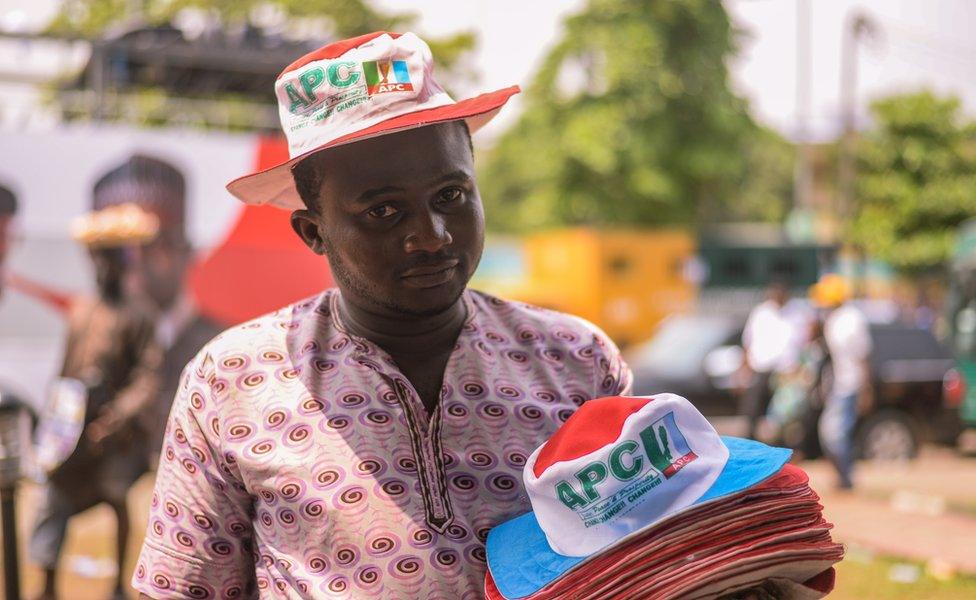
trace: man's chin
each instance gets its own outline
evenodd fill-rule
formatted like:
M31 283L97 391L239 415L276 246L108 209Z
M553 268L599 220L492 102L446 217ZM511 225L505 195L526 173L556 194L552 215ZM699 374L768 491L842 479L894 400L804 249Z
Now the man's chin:
M398 313L415 317L430 317L443 313L455 305L463 293L466 286L461 282L451 282L449 289L444 289L440 286L433 288L406 288L388 304L388 308Z

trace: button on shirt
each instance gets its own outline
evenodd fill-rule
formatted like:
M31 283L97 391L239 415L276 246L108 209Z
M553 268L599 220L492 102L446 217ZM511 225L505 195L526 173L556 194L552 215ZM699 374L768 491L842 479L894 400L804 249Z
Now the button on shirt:
M227 331L208 344L187 367L168 422L145 542L132 580L136 590L156 598L481 598L486 568L484 542L490 527L531 509L520 477L526 459L585 399L630 393L631 374L612 342L596 327L575 317L504 300L469 290L463 296L468 315L446 368L437 408L428 416L418 395L387 354L369 341L349 334L337 316L338 291L334 290Z

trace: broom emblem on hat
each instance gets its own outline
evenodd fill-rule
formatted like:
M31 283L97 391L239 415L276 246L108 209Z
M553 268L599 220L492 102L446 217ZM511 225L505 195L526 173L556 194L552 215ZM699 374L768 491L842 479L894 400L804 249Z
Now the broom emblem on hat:
M367 85L367 91L370 96L381 93L413 91L406 60L387 60L385 61L368 61L363 63L363 69Z
M672 455L669 448L667 431L664 426L660 426L658 430L661 442L661 446L664 450L664 458L669 465L672 461Z

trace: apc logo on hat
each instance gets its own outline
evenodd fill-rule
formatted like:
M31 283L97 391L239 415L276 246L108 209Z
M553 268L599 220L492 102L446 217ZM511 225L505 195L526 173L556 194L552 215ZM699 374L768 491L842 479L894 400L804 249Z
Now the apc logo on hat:
M366 80L368 94L372 96L380 93L414 91L410 79L406 61L402 60L388 60L386 61L367 61L362 64Z
M567 556L582 556L603 547L664 516L688 506L702 495L719 476L729 456L728 449L706 419L685 399L673 394L661 394L651 397L608 397L587 401L541 446L527 459L523 479L536 518L552 550Z
M600 524L627 513L632 505L643 501L647 493L662 483L661 475L667 480L698 457L690 448L686 439L676 424L674 413L670 412L639 431L639 443L631 438L615 444L607 455L607 461L592 461L574 474L578 485L562 479L556 483L554 491L559 500L567 507L578 513L586 528ZM616 491L608 498L602 498L598 487L610 476L621 482L633 482Z
M294 81L289 81L284 84L282 89L288 101L288 109L292 114L306 115L319 110L324 107L326 111L324 115L319 115L320 119L329 116L335 111L340 111L365 101L362 84L357 85L362 74L355 68L357 63L348 61L337 61L323 65L319 65L301 72Z

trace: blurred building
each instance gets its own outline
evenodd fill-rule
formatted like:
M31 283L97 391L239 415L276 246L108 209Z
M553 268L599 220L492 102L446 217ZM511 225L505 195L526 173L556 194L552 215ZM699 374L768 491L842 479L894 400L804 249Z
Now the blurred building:
M241 130L276 131L279 125L273 90L276 77L293 59L322 44L322 39L290 39L278 32L267 31L249 24L234 28L215 23L191 32L170 24L154 26L134 25L92 40L48 34L1 33L0 39L16 39L21 46L60 44L69 46L81 44L88 47L88 57L80 71L55 86L51 102L63 120L125 121L157 126L161 124L187 125ZM0 73L0 83L30 78L29 73ZM41 83L46 75L38 74L36 83Z

